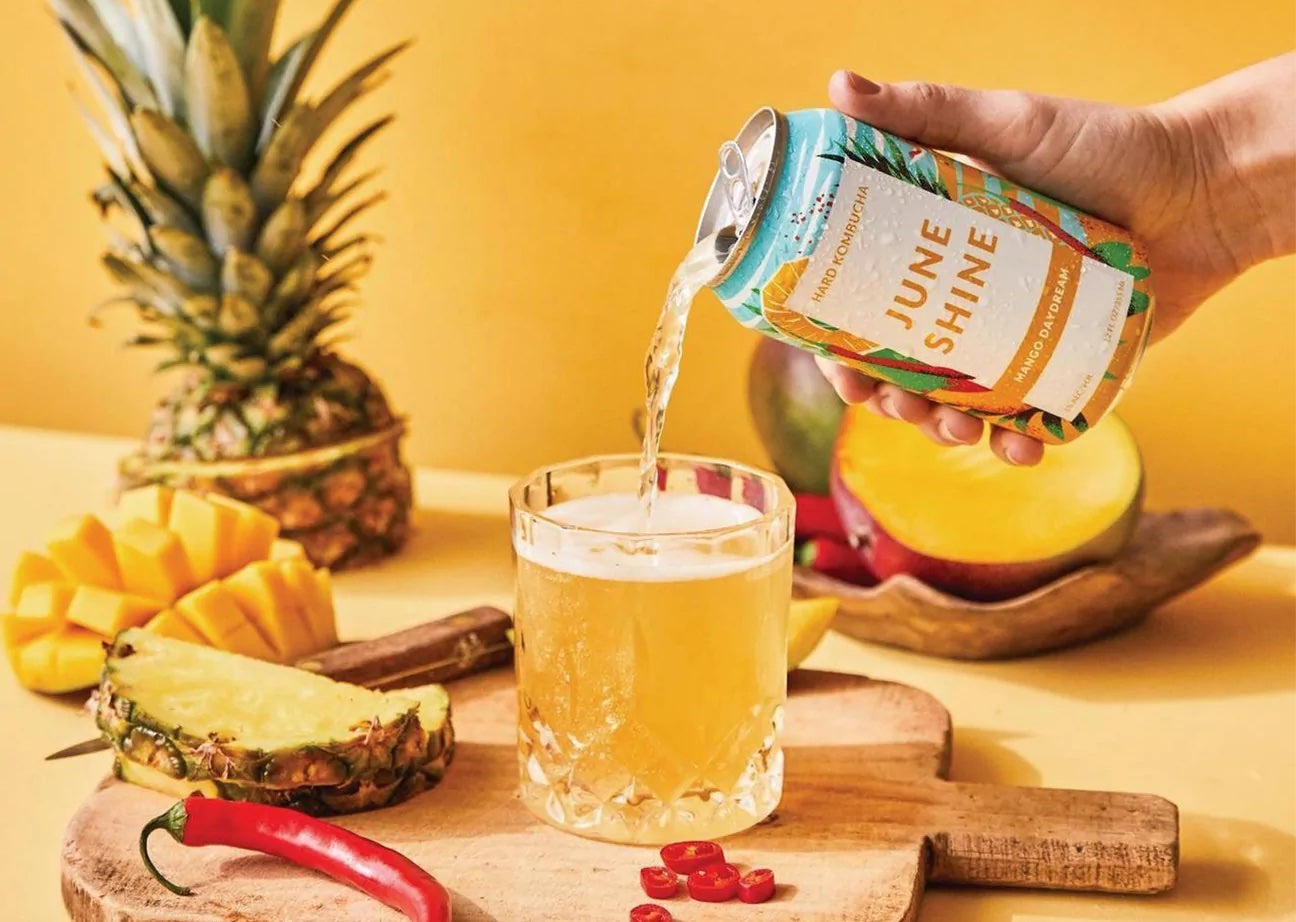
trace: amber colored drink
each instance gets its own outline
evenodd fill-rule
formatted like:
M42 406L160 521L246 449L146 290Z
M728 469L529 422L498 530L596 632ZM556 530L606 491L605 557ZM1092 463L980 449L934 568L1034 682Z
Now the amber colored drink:
M786 623L791 581L790 499L780 481L747 469L674 457L662 458L665 486L657 495L650 528L645 532L635 485L637 456L577 463L585 475L568 473L570 489L553 494L554 471L530 494L557 500L529 512L524 490L514 490L514 543L518 558L516 624L521 790L524 803L541 818L566 830L612 841L647 843L722 836L751 826L773 811L781 796L783 763L778 737L786 688Z

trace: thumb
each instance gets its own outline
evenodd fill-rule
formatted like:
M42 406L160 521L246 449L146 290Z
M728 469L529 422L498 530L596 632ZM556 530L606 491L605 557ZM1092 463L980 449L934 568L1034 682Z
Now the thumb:
M844 69L834 74L829 83L829 96L834 106L846 115L925 146L966 154L1001 168L1010 167L1044 153L1045 148L1064 152L1079 125L1074 113L1067 110L1058 99L1015 91L1000 90L984 91L927 82L879 84Z

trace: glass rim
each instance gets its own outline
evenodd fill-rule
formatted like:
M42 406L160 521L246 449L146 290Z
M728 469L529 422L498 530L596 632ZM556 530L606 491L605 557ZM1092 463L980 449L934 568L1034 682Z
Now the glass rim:
M795 496L782 478L777 473L719 457L677 452L659 452L658 460L682 461L688 464L722 464L736 471L770 483L775 489L776 501L771 509L746 522L714 528L644 534L603 529L561 522L527 506L521 499L525 487L543 475L580 467L619 462L638 462L642 456L638 453L624 452L591 455L541 466L515 481L508 490L511 509L528 515L564 532L591 534L623 539L627 538L653 540L716 538L739 534L772 523L795 508ZM789 543L793 539L789 530Z

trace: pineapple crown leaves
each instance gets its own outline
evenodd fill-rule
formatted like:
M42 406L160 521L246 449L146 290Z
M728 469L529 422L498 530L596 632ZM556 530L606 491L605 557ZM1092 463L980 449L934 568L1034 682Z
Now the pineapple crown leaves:
M376 170L348 179L348 171L367 142L392 122L390 115L372 121L341 144L310 183L302 175L305 161L339 117L388 78L388 65L409 43L398 43L369 59L318 98L306 98L303 88L319 54L354 0L335 0L321 23L272 58L271 43L282 0L48 0L69 42L94 108L76 101L107 166L107 180L92 197L108 224L111 242L103 263L149 329L128 342L168 350L159 368L193 367L214 381L250 385L291 374L325 347L319 336L343 321L355 304L347 296L372 262L373 234L340 233L385 196L366 192Z

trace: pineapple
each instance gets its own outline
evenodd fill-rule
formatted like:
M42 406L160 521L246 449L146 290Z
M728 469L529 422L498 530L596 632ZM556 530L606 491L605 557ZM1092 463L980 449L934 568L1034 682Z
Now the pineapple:
M319 814L350 812L395 802L437 783L452 757L454 743L448 696L437 685L386 694L332 681L322 676L166 638L144 630L127 630L112 645L93 706L97 724L116 751L116 772L122 779L177 795L198 791L206 795L284 805Z
M163 350L160 370L180 370L180 382L157 406L141 448L121 463L124 486L162 483L220 493L252 504L280 520L285 537L300 542L315 565L338 568L363 564L396 551L408 538L412 483L399 451L403 427L379 385L363 369L339 357L328 338L353 307L352 291L372 260L372 236L351 231L354 219L383 197L365 192L370 173L351 178L348 172L362 149L392 118L373 120L308 173L303 166L335 119L384 80L388 63L406 46L398 43L365 63L324 94L308 99L302 88L322 47L354 0L335 0L321 24L272 58L270 48L281 0L50 0L102 113L84 113L106 161L108 180L93 195L113 235L104 263L147 328L130 342ZM154 498L141 493L141 508Z

